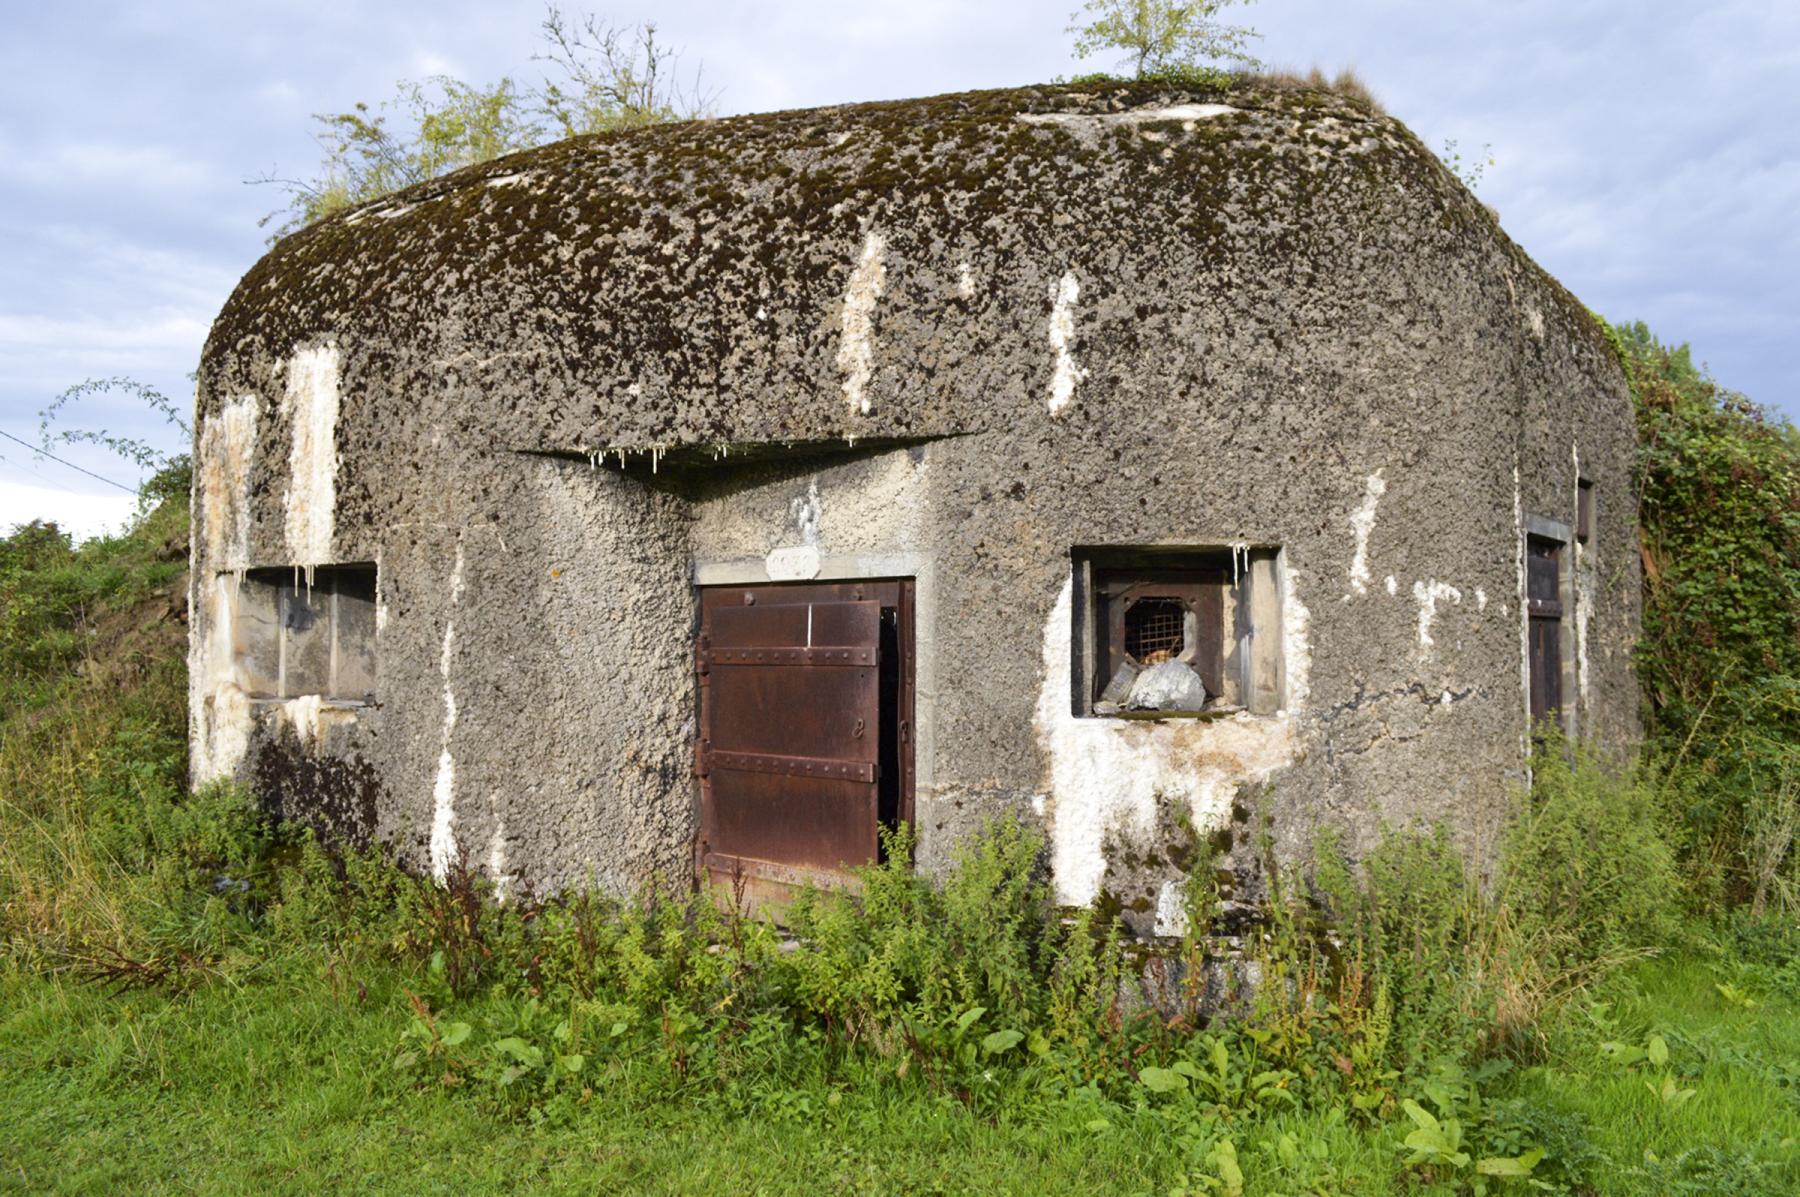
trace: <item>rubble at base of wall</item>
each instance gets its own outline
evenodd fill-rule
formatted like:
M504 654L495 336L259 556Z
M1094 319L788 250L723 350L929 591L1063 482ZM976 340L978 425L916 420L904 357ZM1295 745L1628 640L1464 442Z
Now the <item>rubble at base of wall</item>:
M1127 1013L1152 1013L1165 1018L1188 1014L1206 1023L1249 1018L1265 984L1264 965L1247 951L1247 936L1218 936L1201 941L1197 966L1182 940L1136 941L1126 948L1133 965L1120 980L1120 1007ZM1295 982L1290 978L1286 983L1291 989Z
M1120 998L1123 1009L1130 1013L1153 1012L1163 1016L1191 1013L1210 1021L1243 1017L1249 1013L1263 982L1262 965L1247 954L1243 937L1232 936L1205 939L1197 964L1189 955L1182 940L1138 941L1126 949L1134 967L1121 980Z

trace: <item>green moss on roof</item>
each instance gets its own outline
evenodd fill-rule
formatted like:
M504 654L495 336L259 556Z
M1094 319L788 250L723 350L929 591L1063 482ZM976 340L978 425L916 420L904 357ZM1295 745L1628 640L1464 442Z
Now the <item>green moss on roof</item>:
M510 253L495 246L487 261L529 253L548 236L579 243L634 230L651 239L699 232L675 223L734 208L769 206L771 213L812 226L829 224L835 204L909 185L994 193L996 180L1027 181L1046 158L1061 154L1060 136L1017 122L1019 114L1063 113L1108 114L1139 108L1213 102L1288 115L1300 123L1327 117L1366 121L1368 113L1353 102L1322 92L1174 89L1155 83L1120 82L1099 87L1068 85L1000 90L733 117L578 137L480 164L329 218L283 240L247 277L230 307L283 295L286 305L340 290L344 274L379 282L379 264L395 255L451 248L445 235L479 230L509 234ZM996 176L994 157L1024 157ZM1115 138L1129 150L1135 138Z
M836 311L855 249L869 228L881 229L893 259L913 266L970 259L990 273L1071 268L1072 246L1128 256L1175 244L1209 261L1255 260L1294 279L1331 269L1319 256L1343 221L1377 228L1402 217L1451 246L1460 239L1497 237L1491 218L1405 128L1356 99L1318 89L1240 81L1195 89L1145 81L1030 87L762 114L577 137L465 169L327 219L285 238L245 276L214 326L203 360L203 381L326 339L356 343L359 352L415 359L517 352L521 368L548 373L586 392L576 423L641 444L737 439L727 408L748 389L813 394L832 377ZM1021 114L1095 116L1212 102L1236 111L1204 120L1103 122L1080 128L1020 120ZM964 429L948 416L888 412L881 433L930 436ZM874 434L852 416L775 431L807 437ZM992 331L1045 316L1045 311L989 311ZM939 317L889 296L882 309L918 321ZM983 372L978 339L959 359L973 378ZM889 291L922 285L895 276Z

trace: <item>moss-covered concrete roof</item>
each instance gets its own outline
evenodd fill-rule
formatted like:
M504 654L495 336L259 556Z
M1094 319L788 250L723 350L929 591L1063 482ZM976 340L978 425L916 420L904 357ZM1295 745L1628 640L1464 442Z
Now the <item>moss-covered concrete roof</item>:
M1326 293L1380 255L1439 252L1470 235L1524 262L1474 201L1403 126L1346 96L1241 83L1209 92L1142 83L1034 87L738 117L575 138L460 171L320 222L281 241L242 281L213 328L202 370L215 395L248 385L303 345L337 343L364 387L449 388L484 410L489 434L519 447L559 449L940 434L975 430L1003 397L1041 390L1051 366L1044 335L1064 276L1078 280L1084 318L1068 335L1085 341L1195 335L1195 303L1214 302L1222 320L1275 320L1269 296Z

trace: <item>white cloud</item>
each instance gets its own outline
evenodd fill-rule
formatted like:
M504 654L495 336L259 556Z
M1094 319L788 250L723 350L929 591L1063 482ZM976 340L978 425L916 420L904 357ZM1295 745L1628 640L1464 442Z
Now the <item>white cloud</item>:
M421 50L412 57L411 73L414 77L423 78L440 75L450 75L462 77L462 71L454 58L428 50Z
M257 98L280 106L291 106L303 99L299 88L288 79L278 79L266 84L255 92Z
M164 370L185 362L191 370L209 327L209 321L192 313L163 312L52 316L0 314L0 375L9 382L34 384L67 376L65 366L76 363L90 375L108 375L148 369Z
M0 536L8 534L17 526L37 520L53 522L79 540L120 531L136 511L136 498L121 492L110 494L77 493L64 489L18 481L0 473Z
M90 186L123 186L136 190L190 190L208 181L211 176L205 165L167 147L156 145L123 145L100 142L83 142L55 146L40 154L26 154L14 160L13 177L37 184L51 183Z
M1800 303L1800 241L1789 232L1800 193L1800 125L1792 120L1792 79L1800 75L1800 6L1737 0L1702 6L1663 4L1631 9L1579 0L1522 0L1510 5L1448 5L1406 0L1351 6L1316 1L1258 8L1267 56L1298 64L1356 65L1376 93L1434 149L1453 136L1466 156L1491 142L1497 162L1480 190L1515 239L1589 306L1615 319L1644 318L1665 339L1690 340L1726 383L1800 416L1800 368L1781 346Z
M113 227L44 222L30 231L37 252L79 267L85 276L98 281L121 302L139 306L152 295L157 301L204 308L208 320L240 277L240 268L217 253L197 252L184 247L150 244Z

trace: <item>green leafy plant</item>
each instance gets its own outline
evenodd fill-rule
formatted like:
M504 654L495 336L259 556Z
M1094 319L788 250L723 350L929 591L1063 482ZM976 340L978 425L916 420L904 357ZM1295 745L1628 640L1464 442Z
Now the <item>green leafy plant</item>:
M1400 1108L1413 1127L1401 1142L1401 1150L1407 1151L1406 1166L1455 1179L1459 1185L1478 1195L1489 1193L1492 1181L1529 1178L1547 1154L1541 1146L1531 1146L1513 1155L1477 1154L1479 1142L1492 1127L1476 1082L1457 1068L1441 1068L1437 1077L1425 1084L1423 1091L1436 1110L1435 1114L1412 1098L1403 1099ZM1476 1129L1474 1133L1465 1132L1465 1119Z
M1762 1003L1733 984L1725 982L1716 982L1714 988L1725 1002L1735 1008L1746 1011L1753 1011L1759 1008Z
M1451 172L1471 192L1477 191L1487 171L1496 164L1491 145L1484 145L1479 154L1466 158L1459 149L1459 142L1455 139L1445 139L1438 157Z
M1209 61L1256 65L1247 47L1258 35L1253 29L1225 24L1216 19L1219 11L1240 0L1090 0L1082 10L1072 15L1067 32L1075 35L1074 50L1079 59L1107 51L1120 53L1137 77L1182 78L1194 76L1217 78L1216 71L1206 65Z
M1800 820L1800 431L1715 381L1694 362L1688 346L1665 344L1642 322L1605 325L1631 385L1637 416L1640 547L1644 574L1643 638L1636 657L1652 757L1666 775L1671 804L1679 817L1681 855L1689 887L1701 901L1747 904L1757 914L1774 901L1791 910L1797 898L1795 838Z
M505 76L493 84L478 84L443 75L398 84L394 98L375 106L360 101L347 111L317 114L316 141L325 154L317 175L306 179L265 175L251 181L275 186L288 195L288 206L263 218L263 225L275 221L277 238L330 215L452 171L561 138L710 116L718 96L702 87L699 70L687 84L677 74L681 54L658 40L654 22L626 28L589 16L574 21L550 5L540 26L541 44L533 60L546 64L551 75L534 87Z
M1642 1064L1659 1072L1659 1076L1644 1079L1645 1087L1669 1110L1677 1109L1695 1096L1697 1089L1681 1087L1670 1067L1670 1051L1666 1040L1661 1034L1651 1034L1642 1045L1612 1040L1601 1043L1598 1049L1601 1056L1622 1068L1635 1069Z
M411 1005L412 1016L403 1033L401 1045L393 1060L393 1071L405 1075L435 1073L436 1082L448 1088L460 1085L472 1063L460 1050L468 1041L474 1029L470 1023L456 1020L440 1020L420 995L408 992L407 997Z
M1223 1197L1242 1197L1245 1191L1246 1178L1239 1162L1236 1146L1229 1137L1221 1137L1206 1150L1202 1164L1206 1172L1188 1172L1182 1182L1170 1190L1171 1197L1199 1197L1203 1194L1219 1194Z

